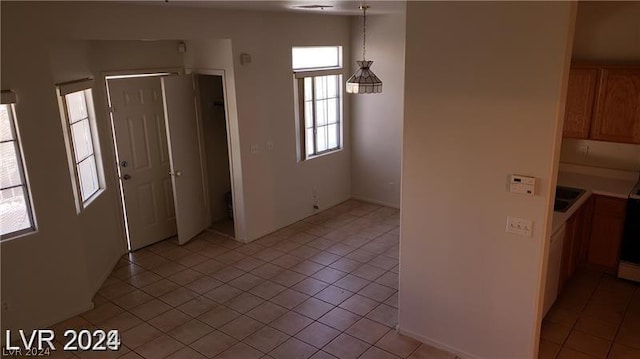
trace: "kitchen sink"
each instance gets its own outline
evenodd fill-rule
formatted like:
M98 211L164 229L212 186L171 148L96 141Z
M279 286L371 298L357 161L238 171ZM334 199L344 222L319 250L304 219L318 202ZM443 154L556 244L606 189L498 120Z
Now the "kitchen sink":
M556 197L554 204L554 211L561 212L566 212L570 206L571 206L572 202L566 200L558 199Z
M585 190L581 189L561 186L556 186L556 194L554 204L554 211L561 212L566 212L577 200L581 195L585 193Z
M577 199L581 194L585 192L584 190L580 189L573 188L567 187L557 186L556 189L556 198L567 200Z

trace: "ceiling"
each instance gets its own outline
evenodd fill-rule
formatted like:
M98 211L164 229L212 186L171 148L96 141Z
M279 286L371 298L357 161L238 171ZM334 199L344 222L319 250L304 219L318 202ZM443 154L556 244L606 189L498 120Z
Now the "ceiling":
M234 10L270 11L275 12L300 12L333 15L359 15L363 12L358 8L361 4L365 3L371 7L367 12L369 14L385 14L403 12L405 7L405 1L401 0L397 0L377 1L378 0L360 1L312 0L282 1L273 1L269 0L255 1L219 1L215 0L203 1L179 0L155 0L151 1L125 1L128 3L174 7L216 8ZM311 9L306 9L297 7L305 5L326 5L330 7Z

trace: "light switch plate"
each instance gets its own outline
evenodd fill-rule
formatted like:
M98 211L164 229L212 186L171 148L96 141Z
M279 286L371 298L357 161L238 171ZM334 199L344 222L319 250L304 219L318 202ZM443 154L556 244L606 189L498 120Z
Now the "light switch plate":
M506 232L512 233L524 236L531 237L532 235L532 229L533 223L531 219L526 219L508 216L507 219Z

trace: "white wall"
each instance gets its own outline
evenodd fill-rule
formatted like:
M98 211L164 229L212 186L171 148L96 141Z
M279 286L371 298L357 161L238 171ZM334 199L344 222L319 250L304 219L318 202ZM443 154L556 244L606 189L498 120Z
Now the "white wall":
M635 62L640 61L640 2L634 1L587 1L578 3L578 11L576 20L575 37L573 45L573 60L609 62Z
M47 46L34 46L27 42L9 41L3 16L2 23L2 35L1 88L13 90L17 95L16 113L33 202L37 232L3 242L0 246L1 264L1 301L8 304L8 311L2 311L1 329L31 329L63 319L74 313L78 313L91 307L91 285L86 267L82 225L87 216L91 216L94 209L102 205L102 198L98 198L92 207L80 215L76 214L74 199L54 84L57 80L52 76ZM82 68L76 73L86 73L86 68ZM74 53L84 53L81 48ZM5 15L5 3L1 13Z
M555 185L560 138L575 5L568 3L534 2L409 2L407 6L405 104L402 180L399 325L402 332L470 358L535 358L538 343L541 281L546 244L551 222L551 187ZM507 193L507 178L513 173L537 177L537 195L530 197ZM531 238L505 233L506 216L533 219L533 233Z
M573 60L601 63L620 63L640 61L640 2L579 2L578 7L575 34L573 46ZM599 141L572 139L563 139L560 161L564 163L568 163L623 170L640 171L640 145L614 143ZM586 145L588 152L583 151Z
M2 244L2 301L9 301L10 309L3 317L3 327L20 323L21 327L41 327L87 309L91 306L91 299L126 248L120 209L110 129L106 107L105 87L100 78L103 71L182 66L182 57L176 52L176 42L59 40L49 42L42 48L47 51L34 65L48 72L47 76L41 75L29 83L20 76L14 76L25 72L22 56L11 56L9 61L3 57L2 87L14 89L20 96L17 111L39 232ZM70 209L65 202L73 201L72 186L66 162L59 162L61 156L66 156L66 150L57 146L63 132L56 102L51 108L50 98L55 101L55 84L81 79L95 77L94 99L102 161L106 174L106 190L78 215L74 206ZM24 296L27 285L51 292L54 300L43 303L40 295ZM56 274L62 268L49 268L49 265L72 269L75 274ZM29 106L41 107L37 115L42 117L33 119ZM56 225L48 224L49 218L57 218ZM46 255L49 260L39 260L39 255ZM3 44L3 53L12 44ZM54 199L55 196L64 196L65 200ZM27 310L34 315L20 315ZM24 253L31 245L37 248ZM39 167L52 173L39 172ZM25 54L22 48L14 53ZM75 289L55 289L70 286ZM39 95L36 88L46 92ZM78 276L84 277L80 283ZM36 153L30 153L35 147Z
M403 107L404 103L405 11L391 14L367 16L367 42L366 47L367 59L374 61L372 70L383 82L383 92L379 94L351 95L352 117L352 178L351 189L353 197L394 207L400 207L400 189ZM352 52L350 66L353 74L357 68L355 60L362 60L362 17L352 17Z
M577 139L564 138L562 143L561 162L566 163L613 169L640 172L640 145L627 144Z
M233 48L235 86L233 96L236 103L238 161L242 166L241 182L246 210L246 231L241 239L251 240L312 213L311 187L317 186L322 207L343 201L350 197L350 142L341 152L303 163L296 163L292 73L290 67L290 48L294 45L312 45L337 44L345 46L345 58L349 58L349 18L312 15L222 11L207 9L136 5L121 3L76 2L26 3L2 3L1 23L2 69L1 88L14 90L18 95L18 113L27 166L31 180L39 233L2 243L2 301L9 301L11 309L2 316L2 329L26 328L47 325L87 309L95 282L90 278L83 246L89 233L110 233L117 237L119 229L113 221L117 216L116 196L106 195L83 215L76 216L54 88L54 83L48 51L51 41L94 40L184 39L205 42L210 38L228 39ZM276 147L271 151L250 155L250 143L264 143L270 139ZM253 59L251 66L239 68L238 59L241 52L252 53ZM106 165L107 183L115 183L115 169ZM101 141L104 153L113 153L112 142Z

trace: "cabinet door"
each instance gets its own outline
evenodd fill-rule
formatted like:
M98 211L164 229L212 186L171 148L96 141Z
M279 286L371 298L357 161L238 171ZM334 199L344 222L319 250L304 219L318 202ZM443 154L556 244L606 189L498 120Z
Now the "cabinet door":
M627 143L640 143L640 69L602 69L601 78L595 110L591 139Z
M618 268L619 254L624 224L624 214L627 200L602 196L596 196L594 202L594 208L587 260L590 266L604 270L609 273L615 274Z
M579 211L580 217L578 226L579 228L579 233L577 234L579 239L579 246L577 249L576 259L575 263L577 267L584 266L587 262L587 257L589 244L589 240L591 235L591 230L593 215L593 204L594 200L592 196L587 201L581 208Z
M569 76L565 113L563 137L587 139L589 135L591 124L592 113L595 97L598 73L598 69L578 68L571 68Z
M566 223L565 233L563 241L562 254L558 287L558 293L561 293L567 280L572 276L575 267L574 262L574 255L577 245L576 236L579 222L578 217L575 213Z
M564 227L551 237L548 260L546 281L545 282L545 291L543 305L543 317L545 316L556 299L559 292L562 288L562 285L560 280L563 245L565 234L565 229Z

